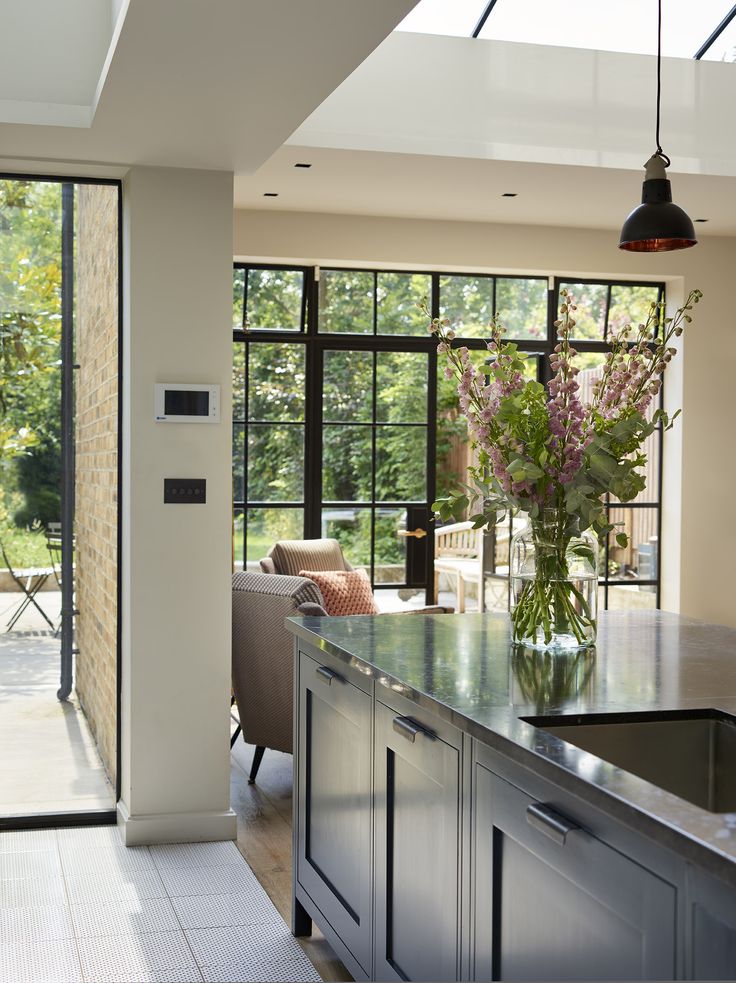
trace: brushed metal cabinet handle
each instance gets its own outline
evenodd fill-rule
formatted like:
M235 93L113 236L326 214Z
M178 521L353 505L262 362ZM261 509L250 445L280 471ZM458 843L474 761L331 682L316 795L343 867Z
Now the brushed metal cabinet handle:
M319 666L316 671L320 678L330 686L333 680L344 682L344 680L342 676L333 670L325 666Z
M565 845L567 835L580 827L552 809L540 803L532 803L527 807L526 814L527 822L533 827L543 833L561 846Z
M426 728L410 717L406 716L398 716L393 719L393 730L411 742L414 743L417 734L421 734L430 739L433 740L437 737L432 731Z

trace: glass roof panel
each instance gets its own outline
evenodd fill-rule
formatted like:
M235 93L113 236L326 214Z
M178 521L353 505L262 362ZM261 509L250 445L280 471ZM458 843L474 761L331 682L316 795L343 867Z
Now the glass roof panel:
M721 61L733 63L736 62L736 18L734 18L703 56L702 60Z
M470 37L486 6L487 0L421 0L397 27L396 30L410 32Z
M497 0L480 34L480 38L600 50L655 55L657 43L657 0L509 0ZM666 0L663 5L662 49L665 57L692 58L701 46L731 9L734 0ZM470 37L486 6L487 0L421 0L396 30ZM704 57L709 60L736 61L736 27L733 21Z

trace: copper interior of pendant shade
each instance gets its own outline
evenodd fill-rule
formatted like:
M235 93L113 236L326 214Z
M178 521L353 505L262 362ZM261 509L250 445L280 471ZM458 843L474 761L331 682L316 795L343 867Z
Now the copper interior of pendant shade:
M697 244L697 240L692 240L681 238L657 238L653 239L637 240L626 243L621 243L619 248L629 251L646 252L652 252L667 251L688 248Z

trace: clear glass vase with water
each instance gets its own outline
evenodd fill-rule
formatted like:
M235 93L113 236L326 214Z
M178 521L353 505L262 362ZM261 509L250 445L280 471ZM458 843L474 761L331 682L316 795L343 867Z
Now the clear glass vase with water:
M511 588L510 607L514 641L536 649L577 649L593 645L596 638L598 579L598 540L590 530L580 533L577 518L566 513L564 509L544 509L514 536L511 542L510 570Z

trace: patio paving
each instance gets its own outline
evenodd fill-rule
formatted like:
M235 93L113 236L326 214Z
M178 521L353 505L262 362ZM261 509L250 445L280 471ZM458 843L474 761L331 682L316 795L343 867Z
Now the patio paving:
M0 784L0 817L115 808L114 790L107 778L85 718L74 693L64 704L57 699L60 671L60 643L38 613L29 608L16 625L17 630L0 632L0 766L2 773ZM11 609L21 598L20 594L2 593L0 597L0 625L5 626ZM58 619L60 596L54 593L44 593L41 606L54 620Z

